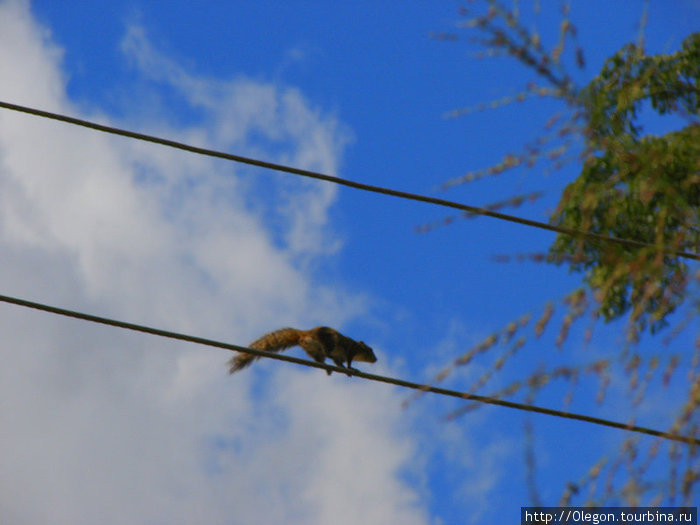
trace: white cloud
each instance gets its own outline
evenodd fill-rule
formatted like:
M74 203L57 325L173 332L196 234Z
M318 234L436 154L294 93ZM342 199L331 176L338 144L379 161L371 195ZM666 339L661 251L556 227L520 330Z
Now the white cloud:
M164 83L177 90L182 97L186 98L190 107L204 109L210 134L206 138L208 143L231 147L239 152L244 151L251 155L302 168L332 174L337 172L341 150L350 140L350 132L338 123L336 118L325 116L311 106L298 89L257 82L242 76L230 82L192 76L175 61L162 55L152 47L142 26L130 25L122 42L122 49L140 71L151 80ZM322 234L327 224L326 211L336 197L337 189L334 185L293 177L283 176L292 183L285 186L278 196L281 201L275 208L281 213L286 232L285 239L290 250L295 254L313 255L334 252L340 245ZM268 148L261 150L260 136Z
M369 385L350 380L340 388L326 389L327 378L320 375L312 377L296 375L291 382L286 378L277 377L280 403L286 398L303 399L305 403L295 405L290 412L291 437L288 441L294 449L311 450L315 461L310 464L298 464L299 472L305 473L300 478L300 497L316 507L313 523L335 523L341 520L348 523L423 523L425 518L420 511L417 495L398 479L407 458L415 458L417 454L416 446L410 437L410 427L406 421L406 414L396 409L396 398L384 385ZM397 502L395 509L384 505L386 501ZM354 476L347 476L346 472L355 472ZM387 413L386 407L395 407Z
M251 394L255 372L226 377L222 352L0 305L0 357L0 522L53 524L286 522L291 523L416 523L425 521L418 496L399 474L413 460L414 446L398 408L400 397L388 389L262 362L263 396ZM359 298L315 283L302 263L339 247L328 227L327 213L337 194L330 185L285 180L273 192L283 205L262 208L273 220L249 203L258 193L241 168L2 110L0 114L0 290L4 293L241 343L276 325L320 319L339 324L361 308ZM335 173L348 135L334 117L319 112L296 90L244 79L225 81L198 78L152 48L143 32L134 26L125 37L124 49L144 74L181 92L184 103L202 110L203 122L178 128L157 119L142 123L171 137L251 152L309 168ZM85 114L66 97L61 50L32 18L26 1L0 0L0 99L77 115ZM109 121L109 116L84 115Z

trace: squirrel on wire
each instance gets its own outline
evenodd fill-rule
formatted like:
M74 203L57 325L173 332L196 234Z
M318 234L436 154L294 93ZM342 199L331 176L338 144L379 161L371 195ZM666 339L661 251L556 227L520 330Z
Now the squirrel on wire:
M315 362L324 363L328 357L339 367L355 370L351 365L353 360L374 363L377 359L372 349L361 341L356 341L343 335L336 330L325 326L320 326L309 330L300 330L292 328L284 328L268 333L251 343L249 347L253 349L272 352L279 352L294 346L300 346ZM229 373L232 374L250 365L258 356L239 352L227 362L230 366ZM327 375L332 374L331 370L327 370Z

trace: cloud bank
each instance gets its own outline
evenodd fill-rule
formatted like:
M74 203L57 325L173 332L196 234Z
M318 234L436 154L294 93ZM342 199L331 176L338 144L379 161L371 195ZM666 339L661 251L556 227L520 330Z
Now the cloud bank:
M268 363L233 378L225 377L225 353L0 305L1 354L0 394L0 522L16 524L169 523L424 523L427 516L418 493L404 478L417 450L392 390ZM328 211L338 196L331 185L281 179L265 193L244 168L0 110L0 288L3 293L214 338L244 342L277 325L323 319L337 324L363 310L361 298L315 281L306 263L335 253L341 246L329 228ZM243 78L225 80L199 78L151 46L144 27L128 27L122 45L125 60L133 65L155 107L138 122L147 130L182 140L248 153L330 173L336 172L349 135L336 118L313 107L298 90ZM0 0L0 99L121 125L108 115L89 113L67 96L61 48L32 17L27 1ZM199 115L194 121L175 125L159 102L161 88L177 93L181 105Z

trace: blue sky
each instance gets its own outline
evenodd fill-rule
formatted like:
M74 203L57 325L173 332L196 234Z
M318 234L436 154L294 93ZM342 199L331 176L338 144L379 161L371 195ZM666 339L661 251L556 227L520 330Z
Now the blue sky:
M553 234L486 218L463 220L419 235L414 228L453 215L451 211L101 135L0 111L1 293L243 344L277 327L331 325L374 346L380 362L360 368L423 382L478 341L528 312L537 317L548 300L559 300L580 282L564 268L530 263L496 263L491 256L546 251ZM11 333L0 374L4 419L10 423L0 442L17 454L0 459L0 518L9 523L93 523L97 514L107 523L357 523L495 523L518 520L520 506L530 504L524 456L524 415L504 408L482 408L447 424L442 417L461 404L429 395L402 411L408 392L277 363L261 363L234 377L225 376L225 353L128 334L3 307L5 333ZM508 58L476 58L477 46L456 26L459 2L243 2L195 4L191 2L0 0L0 100L86 117L199 145L339 175L354 180L483 206L520 193L545 192L540 200L506 212L546 221L564 185L576 175L576 164L544 176L546 163L442 191L439 185L468 171L486 168L540 133L559 103L540 98L447 120L445 112L517 94L535 77ZM580 479L601 456L616 457L624 432L535 415L536 483L543 503L556 504L567 480ZM588 64L575 78L583 85L621 45L636 38L644 2L573 2L572 15ZM622 325L599 326L590 345L581 343L585 322L575 327L561 351L553 344L564 309L558 301L552 328L541 339L530 342L483 394L545 366L586 362L619 350ZM652 1L646 34L647 52L673 52L697 25L699 11L692 1ZM623 421L629 409L624 376L615 376L605 403L595 404L596 379L582 381L570 410ZM638 409L638 424L665 429L672 420L665 408L684 394L682 385L659 388ZM559 8L546 1L535 15L529 2L520 2L523 15L551 47L560 21ZM492 357L459 370L445 384L460 390L476 382ZM537 404L561 409L567 388L557 384L538 395ZM463 38L453 43L432 39L430 34L455 31ZM662 354L657 340L646 340L641 352ZM667 454L653 466L667 473ZM691 333L677 343L693 344Z

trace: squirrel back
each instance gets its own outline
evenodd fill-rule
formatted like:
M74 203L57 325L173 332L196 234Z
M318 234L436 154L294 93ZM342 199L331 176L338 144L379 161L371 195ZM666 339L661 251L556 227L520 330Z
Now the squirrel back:
M341 334L332 328L322 326L307 330L300 330L288 327L277 330L264 335L250 344L250 348L273 352L279 352L296 345L301 346L311 358L318 362L323 363L326 358L331 358L337 366L350 368L353 360L375 363L377 359L372 349L361 341L356 341ZM231 374L248 366L259 357L243 353L237 353L229 362ZM329 376L332 371L328 370Z

